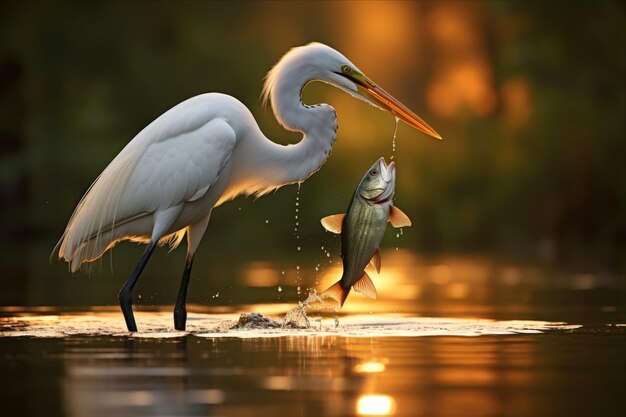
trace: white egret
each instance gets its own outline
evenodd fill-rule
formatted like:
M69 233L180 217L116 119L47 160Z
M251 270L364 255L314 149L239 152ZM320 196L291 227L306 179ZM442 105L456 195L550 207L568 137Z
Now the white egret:
M284 185L302 182L319 169L329 156L336 137L337 124L335 110L327 104L306 105L301 102L301 91L310 81L321 81L342 89L353 96L390 112L411 126L433 137L442 138L416 115L369 79L350 61L331 47L316 42L289 50L266 76L263 97L270 101L276 118L285 129L304 133L300 143L285 146L273 142L263 135L249 110L238 100L228 95L213 93L201 94L180 103L157 118L134 137L95 180L76 207L58 244L58 256L68 262L74 273L82 263L95 261L118 242L125 240L147 243L147 247L138 264L119 292L119 302L129 331L138 331L132 310L132 289L157 244L170 243L174 248L187 235L187 256L174 313L175 329L184 330L186 322L186 298L194 254L205 232L213 208L241 194L261 195Z

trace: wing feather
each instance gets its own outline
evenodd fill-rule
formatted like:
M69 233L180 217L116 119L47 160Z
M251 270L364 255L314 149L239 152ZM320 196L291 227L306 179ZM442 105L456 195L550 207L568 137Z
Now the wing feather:
M138 216L153 213L185 202L199 199L210 189L229 160L236 142L236 134L225 118L216 115L214 101L202 100L206 95L192 98L178 105L162 115L140 132L114 159L93 183L81 200L71 217L58 245L58 256L70 262L75 255L84 260L94 260L102 253L86 253L85 247L99 248L103 252L110 247L108 242L98 242L103 231L115 231L116 225ZM116 241L125 239L118 233L106 233L115 237ZM149 235L151 231L144 231Z

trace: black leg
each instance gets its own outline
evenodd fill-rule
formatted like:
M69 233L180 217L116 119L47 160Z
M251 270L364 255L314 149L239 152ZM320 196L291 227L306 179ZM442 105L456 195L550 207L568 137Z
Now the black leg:
M193 256L189 256L186 261L184 270L179 291L177 300L174 311L174 319L175 329L184 331L186 327L187 312L186 309L186 299L188 290L189 280L193 263Z
M136 332L137 328L132 309L132 291L140 275L148 261L153 251L156 246L156 242L150 242L143 254L138 264L130 276L119 291L119 298L120 306L124 316L128 330L131 332Z

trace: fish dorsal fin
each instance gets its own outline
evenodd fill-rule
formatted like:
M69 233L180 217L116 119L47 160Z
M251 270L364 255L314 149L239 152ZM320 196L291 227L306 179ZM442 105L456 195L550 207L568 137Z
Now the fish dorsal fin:
M369 298L375 299L377 296L377 292L375 286L366 272L357 280L353 286L354 290Z
M375 254L374 252L374 255L370 261L370 264L375 268L378 273L380 273L381 265L381 256L380 251L377 247Z
M403 211L396 207L392 205L390 208L389 219L393 227L398 228L411 226L411 221L407 215Z
M326 230L337 234L341 234L342 229L342 225L345 214L336 214L325 217L321 219L321 223Z

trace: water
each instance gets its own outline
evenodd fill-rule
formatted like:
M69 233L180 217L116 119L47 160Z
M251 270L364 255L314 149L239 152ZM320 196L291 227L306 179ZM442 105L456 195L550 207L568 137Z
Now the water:
M500 264L489 259L467 257L425 258L406 251L384 250L382 275L372 277L380 295L376 301L351 293L336 320L334 311L307 311L308 328L232 328L243 313L257 312L278 322L299 303L293 278L283 279L278 287L268 270L281 277L281 264L264 263L246 269L250 274L238 281L206 291L207 299L220 290L220 298L189 306L188 333L173 330L172 306L137 308L138 334L129 335L116 305L87 308L79 305L64 307L20 306L0 308L0 386L3 416L257 416L328 416L385 415L420 417L475 416L622 416L626 412L623 391L626 381L626 292L622 278L597 273L578 275L531 265ZM319 275L321 290L336 280L342 265L328 266ZM303 289L314 286L312 273L303 273ZM205 290L199 280L190 293L191 298ZM94 295L111 292L115 298L115 282L110 289L94 291ZM250 304L228 304L234 295ZM87 289L101 281L76 282ZM314 265L302 266L303 271L313 271Z
M326 296L317 293L316 289L311 289L307 298L305 301L299 301L297 306L287 311L283 320L285 323L292 324L298 327L309 329L311 328L311 322L309 316L309 310L317 309L318 312L327 310L324 306ZM319 331L322 332L323 328L321 318L319 318ZM333 305L335 311L338 309Z
M624 409L623 394L626 367L623 353L626 346L625 328L600 325L537 331L542 333L498 333L476 337L445 335L426 337L343 337L340 330L349 324L342 323L335 334L294 336L299 331L280 337L225 337L221 333L188 335L163 327L159 333L135 338L124 335L80 335L61 337L0 337L0 371L3 375L0 395L5 415L34 416L193 416L216 415L243 416L262 415L309 416L393 415L398 416L622 416ZM140 325L157 318L156 323L170 321L170 314L138 314ZM448 326L444 321L432 324L432 329L442 331ZM110 314L113 323L117 314L97 312L94 317ZM191 322L198 321L198 314L191 314ZM369 322L371 327L376 325L378 317Z
M396 143L397 131L400 119L397 117L395 117L395 123L393 136L392 143L392 155L390 156L390 160L393 160L395 156L396 147Z
M299 230L299 217L300 195L300 191L301 183L298 183L296 194L295 203L295 214L294 218L295 222L294 227L294 233L296 238L296 242L299 243L300 239ZM296 272L297 294L300 295L301 293L301 285L302 281L300 273L300 267L298 264L296 267ZM302 248L301 248L300 244L296 246L297 252L300 252Z

